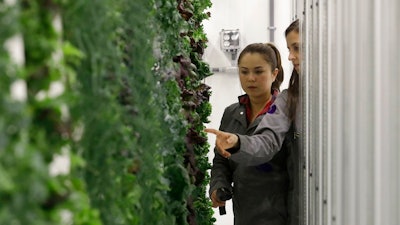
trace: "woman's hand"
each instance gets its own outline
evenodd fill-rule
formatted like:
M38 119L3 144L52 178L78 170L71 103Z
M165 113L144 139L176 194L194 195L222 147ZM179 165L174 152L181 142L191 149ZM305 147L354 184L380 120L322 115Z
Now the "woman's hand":
M216 150L217 148L219 154L226 158L229 158L231 155L232 154L227 151L225 150L232 148L236 146L238 142L238 136L235 134L230 133L221 131L214 129L210 128L206 128L204 131L208 133L211 133L216 135Z
M215 207L220 207L225 206L225 201L223 201L219 200L216 193L217 193L217 190L214 190L211 195L212 207L217 208Z

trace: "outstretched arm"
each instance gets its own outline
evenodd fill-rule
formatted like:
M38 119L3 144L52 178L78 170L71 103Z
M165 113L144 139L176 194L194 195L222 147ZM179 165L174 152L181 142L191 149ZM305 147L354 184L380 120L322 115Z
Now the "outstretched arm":
M205 132L216 134L216 147L220 155L239 163L243 163L247 165L255 165L267 162L274 157L274 156L280 149L287 132L288 132L291 124L291 121L288 116L287 109L287 93L282 92L275 101L271 109L263 118L252 136L229 133L212 129L206 129ZM240 149L235 153L228 152L233 148Z

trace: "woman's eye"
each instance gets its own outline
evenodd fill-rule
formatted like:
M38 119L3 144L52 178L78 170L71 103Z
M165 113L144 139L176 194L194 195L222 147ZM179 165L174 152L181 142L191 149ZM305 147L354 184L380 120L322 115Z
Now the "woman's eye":
M299 52L300 50L299 46L295 45L293 45L293 46L288 48L289 52L290 53Z
M298 45L294 45L293 47L294 51L298 52L300 48L299 47Z

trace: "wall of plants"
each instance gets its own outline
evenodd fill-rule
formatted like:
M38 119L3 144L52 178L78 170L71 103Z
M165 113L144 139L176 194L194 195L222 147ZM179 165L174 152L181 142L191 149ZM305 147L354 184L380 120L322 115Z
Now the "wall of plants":
M206 11L211 5L209 0L192 1L188 0L107 0L85 1L55 0L18 0L14 1L0 1L0 39L3 44L0 53L0 120L0 224L75 224L134 225L213 224L215 220L205 189L209 179L207 171L210 167L207 157L208 146L203 128L211 111L209 101L210 89L201 81L211 74L208 65L201 59L207 40L201 23L210 16ZM23 49L23 63L16 63L7 47L10 40L16 40ZM67 172L51 172L58 157L66 157L68 163ZM17 97L22 88L22 97Z

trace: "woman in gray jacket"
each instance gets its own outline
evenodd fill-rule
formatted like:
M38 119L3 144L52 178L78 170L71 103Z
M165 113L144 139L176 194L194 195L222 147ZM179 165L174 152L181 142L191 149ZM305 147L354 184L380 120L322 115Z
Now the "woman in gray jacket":
M299 30L299 21L295 20L287 29L285 33L289 54L289 59L295 66L289 84L289 88L280 94L269 108L264 116L258 116L252 122L247 113L247 120L240 116L247 107L239 102L226 108L220 126L220 131L213 129L206 129L205 131L216 135L216 152L211 173L210 194L214 207L223 206L225 202L217 197L218 190L229 190L233 183L233 202L235 221L235 225L271 225L298 224L298 197L299 183L297 147L294 135L296 128L298 104L299 88L299 79L301 60ZM241 67L239 58L239 68Z
M211 171L210 196L214 207L223 207L225 203L218 194L224 191L228 194L232 191L234 217L235 225L252 225L285 224L287 219L286 199L288 187L288 177L286 169L286 151L280 151L269 160L256 161L254 156L243 151L239 151L228 158L220 154L215 154ZM246 46L239 55L238 62L239 76L241 85L246 94L238 97L238 102L227 107L224 112L219 130L240 135L252 135L261 122L264 115L275 113L280 110L281 100L276 99L283 76L280 54L276 47L271 44L256 43ZM254 144L244 142L241 144Z

